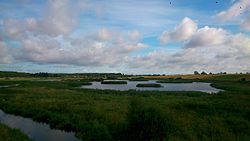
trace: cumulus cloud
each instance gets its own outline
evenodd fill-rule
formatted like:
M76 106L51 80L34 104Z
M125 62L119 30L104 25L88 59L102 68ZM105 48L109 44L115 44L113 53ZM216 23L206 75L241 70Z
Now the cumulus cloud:
M161 70L158 72L164 73L168 72L177 73L185 73L190 72L191 74L194 70L211 72L209 71L218 72L225 71L232 72L236 72L241 71L245 72L249 71L250 67L250 48L249 44L250 42L250 38L246 35L242 34L238 34L234 35L230 34L228 37L227 41L222 44L219 44L211 46L207 46L205 45L198 48L183 48L179 51L172 53L167 50L163 50L151 52L146 55L133 57L128 60L128 65L136 71L147 70L147 72L153 72L156 70Z
M48 6L45 12L45 13L41 19L37 19L31 18L27 19L27 23L29 28L41 34L45 34L53 36L62 35L60 34L66 35L70 33L74 28L76 24L77 23L75 19L76 13L73 12L73 10L70 10L70 1L68 0L48 0Z
M202 28L201 28L192 36L190 40L187 44L186 46L189 47L210 46L214 45L218 45L223 44L226 40L226 38L228 34L229 33L221 28L211 28L207 26L206 26Z
M163 32L161 36L159 38L161 42L162 43L166 44L166 43L178 41L182 41L187 40L196 32L197 28L197 24L191 19L187 17L185 17L181 22L180 24L175 27L174 31L169 31L171 32L167 31Z
M52 38L49 36L30 36L22 41L22 46L24 47L17 49L20 53L16 55L16 59L29 62L33 62L42 64L46 63L57 64L70 64L88 66L98 66L107 65L112 66L112 65L121 63L131 52L144 48L148 48L148 45L142 43L138 40L130 39L127 38L129 33L117 32L107 29L101 29L95 33L76 38L72 38L66 41L63 41L59 38Z
M235 3L228 9L217 14L217 16L218 20L223 21L227 21L232 19L233 18L238 16L242 13L248 10L250 6L250 4L249 0L239 0L239 1Z
M77 11L77 9L75 10L71 10L69 9L74 8L70 6L70 1L68 0L48 0L46 10L45 8L43 14L40 18L36 18L30 17L23 20L10 19L2 21L5 28L5 32L7 33L10 38L19 38L26 35L26 33L30 33L36 35L41 35L41 34L50 36L69 35L74 29L77 24L76 17L77 13L72 11Z
M154 72L154 70L162 70L162 73L169 72L178 73L182 73L191 72L195 70L202 71L212 71L216 72L225 71L233 72L242 71L249 71L250 67L250 37L244 33L233 34L221 28L217 28L205 26L205 27L199 29L190 36L189 39L183 42L183 46L180 50L173 52L169 51L168 49L164 50L154 51L149 53L145 55L139 56L134 57L127 60L130 67L136 70L147 70L147 72ZM178 70L178 72L175 71Z
M139 31L137 30L132 30L134 31L129 31L128 34L129 38L133 40L137 40L140 39L141 36Z
M69 0L48 0L46 10L45 8L40 18L34 18L32 17L21 20L8 19L3 21L3 26L4 32L8 38L8 39L19 43L21 47L14 48L10 51L7 46L1 43L0 54L1 59L0 63L9 63L13 60L20 62L31 62L41 64L67 64L85 66L100 66L104 65L109 66L114 66L114 64L119 64L125 60L131 52L148 47L149 46L141 42L140 36L140 32L136 30L132 30L127 32L123 32L106 28L102 28L94 32L90 32L81 36L71 36L78 21L76 20L77 12L80 12L76 9L70 11L70 8L80 8L81 11L86 7L89 11L90 6L86 2L88 1L81 1L79 6L70 2Z

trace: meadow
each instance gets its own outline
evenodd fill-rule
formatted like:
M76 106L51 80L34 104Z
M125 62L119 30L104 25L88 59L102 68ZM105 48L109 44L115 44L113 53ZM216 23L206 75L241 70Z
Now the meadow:
M156 76L145 76L146 79L158 79L165 82L169 81L174 82L191 82L195 81L210 82L213 87L219 88L225 90L216 94L211 94L200 92L142 91L131 90L127 91L81 89L77 87L85 84L89 84L93 77L84 77L60 76L52 77L50 76L42 77L29 76L1 77L0 85L4 85L19 84L19 86L4 88L0 88L0 107L4 112L31 118L36 121L48 123L53 128L76 132L77 137L83 140L90 141L103 141L124 140L137 141L141 140L148 141L176 141L180 140L195 141L224 140L233 141L237 140L242 141L250 140L250 74L229 75L198 75L162 77ZM13 137L12 132L6 132L5 136ZM124 79L128 76L118 76L118 79ZM95 80L101 80L106 78L94 77ZM58 81L43 81L53 79Z

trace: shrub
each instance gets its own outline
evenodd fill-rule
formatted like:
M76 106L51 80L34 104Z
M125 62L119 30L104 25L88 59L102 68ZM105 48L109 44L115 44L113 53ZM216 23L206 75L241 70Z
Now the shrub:
M199 75L199 72L198 71L194 71L194 75Z
M246 81L246 78L241 78L240 81Z
M207 75L207 73L203 71L201 74L203 75Z

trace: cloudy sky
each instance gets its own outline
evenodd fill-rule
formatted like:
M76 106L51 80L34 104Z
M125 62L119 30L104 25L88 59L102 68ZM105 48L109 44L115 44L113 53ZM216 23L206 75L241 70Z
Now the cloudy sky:
M195 70L199 71L214 72L219 72L223 71L232 72L250 72L250 0L135 0L0 0L0 70L34 72L120 72L129 74L162 73L166 74L191 73Z

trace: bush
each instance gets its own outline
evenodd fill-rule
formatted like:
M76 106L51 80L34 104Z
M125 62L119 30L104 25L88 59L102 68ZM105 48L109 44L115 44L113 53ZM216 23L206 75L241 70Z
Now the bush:
M198 71L194 71L194 75L199 75L199 72Z
M207 73L203 71L201 74L202 75L207 75Z
M242 82L246 81L246 78L241 78L240 81L244 81Z

